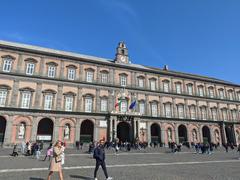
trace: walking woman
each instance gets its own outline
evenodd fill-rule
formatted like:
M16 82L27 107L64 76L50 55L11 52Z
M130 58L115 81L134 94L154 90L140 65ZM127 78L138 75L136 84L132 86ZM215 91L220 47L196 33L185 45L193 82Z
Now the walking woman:
M46 180L50 180L51 176L53 173L54 172L58 172L59 174L59 180L63 180L63 176L61 162L62 158L61 160L61 155L63 152L61 144L61 141L57 141L54 146L53 151L53 157L51 161L49 169L50 171L48 175L48 179Z

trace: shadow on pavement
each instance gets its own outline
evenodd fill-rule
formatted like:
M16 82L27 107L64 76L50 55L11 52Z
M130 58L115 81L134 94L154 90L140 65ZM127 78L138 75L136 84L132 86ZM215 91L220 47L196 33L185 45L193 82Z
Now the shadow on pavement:
M70 175L71 178L76 178L84 180L93 180L93 178L91 177L82 176L76 175Z
M29 180L45 180L41 178L31 177L30 176Z

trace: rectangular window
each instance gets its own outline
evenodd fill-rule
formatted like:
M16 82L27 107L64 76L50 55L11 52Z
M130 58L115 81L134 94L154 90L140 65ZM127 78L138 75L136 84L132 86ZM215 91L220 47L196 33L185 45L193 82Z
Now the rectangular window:
M237 115L236 110L232 110L232 120L236 120L237 119Z
M214 107L212 110L211 108L212 114L212 118L213 120L217 120L217 111Z
M189 95L193 95L193 86L192 85L188 85L187 87L188 89L188 93Z
M229 93L229 99L232 100L233 100L233 92L231 90Z
M224 109L222 111L223 120L227 120L227 111L228 110Z
M68 71L68 79L70 80L74 80L75 78L76 70L72 68L69 68Z
M65 111L73 111L73 97L70 96L66 96L65 101Z
M171 117L171 105L169 104L165 104L165 116L169 118Z
M190 109L190 115L191 119L196 119L196 111L194 106L191 106Z
M30 108L31 93L29 92L24 92L23 91L22 96L21 108Z
M181 84L177 83L176 86L176 92L177 94L181 94Z
M29 75L33 75L35 66L35 64L31 63L27 63L26 70L26 74Z
M209 88L209 96L210 98L214 98L214 92L213 88Z
M7 90L0 90L0 107L4 107L6 103L7 94Z
M198 89L199 93L199 96L203 97L204 96L204 92L203 87L199 87Z
M127 84L127 77L125 76L120 76L120 85L122 86L126 86Z
M127 102L123 100L122 102L121 100L120 107L120 112L124 112L123 113L127 112Z
M145 104L146 103L142 102L140 103L139 104L139 111L141 114L145 114Z
M101 82L104 83L108 83L108 74L106 73L102 73L101 76Z
M238 101L240 101L240 92L237 93Z
M219 95L220 99L224 99L224 91L223 90L219 90Z
M169 83L168 82L164 82L163 84L163 88L164 92L169 92Z
M101 112L107 112L108 108L108 106L107 99L102 99L101 102Z
M156 81L152 80L150 80L150 89L152 90L156 90Z
M152 103L151 106L151 113L153 117L157 117L158 116L157 105L156 103Z
M53 95L51 94L47 94L45 95L44 104L44 110L51 110L52 109L53 101Z
M10 72L11 71L12 61L11 59L5 59L3 65L3 71L6 72Z
M201 115L203 120L206 120L207 119L206 108L204 107L202 108L201 109Z
M85 101L85 112L92 112L93 102L92 98L86 98Z
M144 88L144 79L140 78L138 80L138 84L140 88Z
M48 69L48 77L53 78L55 77L56 66L49 66Z
M94 73L91 71L87 71L86 74L86 81L89 82L93 82L93 77Z
M184 118L184 106L183 105L179 105L178 108L178 114L179 118L182 118L180 119Z

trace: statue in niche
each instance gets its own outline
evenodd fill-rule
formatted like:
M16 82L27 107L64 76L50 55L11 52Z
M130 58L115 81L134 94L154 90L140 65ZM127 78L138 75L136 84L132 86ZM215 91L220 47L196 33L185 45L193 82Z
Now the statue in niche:
M192 131L193 142L197 142L197 133L195 129Z
M170 128L169 127L167 132L168 134L168 141L171 142L172 140L172 132Z
M64 139L69 139L70 137L70 128L68 124L66 126L65 124L64 133Z
M23 139L25 135L25 127L24 123L21 123L20 127L19 125L18 137L19 139Z
M220 141L219 132L217 131L215 131L215 139L216 143L219 143Z

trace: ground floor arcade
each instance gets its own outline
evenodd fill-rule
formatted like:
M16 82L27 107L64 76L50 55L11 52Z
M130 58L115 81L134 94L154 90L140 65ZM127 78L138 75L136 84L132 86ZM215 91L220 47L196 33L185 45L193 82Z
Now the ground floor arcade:
M65 141L68 145L74 145L78 141L84 142L97 141L101 139L112 141L117 138L123 142L127 141L132 142L137 139L143 142L156 142L162 145L168 145L169 142L183 143L187 142L191 143L204 142L212 142L216 144L229 143L238 144L240 139L240 124L234 123L212 122L208 121L204 122L193 121L157 119L148 119L138 116L133 116L124 118L114 115L92 115L88 114L82 115L67 115L51 114L29 113L22 113L13 112L9 113L1 113L0 118L0 141L4 146L12 145L15 143L20 143L23 141L42 141L49 142L59 140Z

